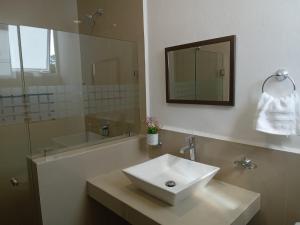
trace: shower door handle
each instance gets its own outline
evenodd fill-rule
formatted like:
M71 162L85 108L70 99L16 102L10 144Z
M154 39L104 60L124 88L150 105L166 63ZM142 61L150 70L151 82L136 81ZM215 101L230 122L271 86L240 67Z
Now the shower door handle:
M92 84L95 84L96 80L96 65L94 62L92 65L92 74L91 72L92 78Z
M19 180L17 178L13 177L10 179L11 186L12 185L14 187L20 186L19 185Z

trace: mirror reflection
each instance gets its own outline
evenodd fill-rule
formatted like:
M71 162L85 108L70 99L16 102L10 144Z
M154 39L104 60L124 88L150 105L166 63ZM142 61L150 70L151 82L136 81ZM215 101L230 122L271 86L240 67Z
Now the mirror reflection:
M233 61L234 59L233 54L234 36L229 37L200 42L179 46L171 47L166 49L167 83L167 102L182 103L211 104L233 104L233 84L234 74Z

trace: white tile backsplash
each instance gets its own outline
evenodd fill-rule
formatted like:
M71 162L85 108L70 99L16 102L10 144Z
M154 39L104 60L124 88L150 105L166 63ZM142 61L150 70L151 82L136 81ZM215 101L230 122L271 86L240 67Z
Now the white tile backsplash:
M10 88L2 88L1 91L1 95L4 96L8 96L12 95L12 89Z
M39 106L40 112L44 113L49 111L48 104L40 104Z
M14 111L12 107L5 107L3 110L3 115L5 116L9 116L15 113L14 112Z
M27 107L24 106L25 104L22 97L17 97L1 98L0 105L0 116L5 123L19 122L24 120L25 112L28 111L33 122L34 121L47 120L55 118L63 118L69 116L73 116L92 113L103 112L109 112L133 109L138 107L136 97L139 94L136 85L85 85L81 86L77 85L54 85L52 86L31 86L26 89L28 95L26 103ZM15 95L16 96L22 94L22 89L18 87L19 88L0 88L0 94L7 96ZM4 124L3 123L0 118L0 124ZM12 115L18 115L18 117ZM20 116L19 114L24 114Z
M27 94L37 94L38 92L38 88L35 86L31 86L27 88Z
M32 104L38 104L38 96L29 96L29 102Z
M22 107L15 107L14 109L14 113L19 115L20 114L24 114L25 112L25 108L21 106Z
M54 102L55 100L55 96L53 95L49 95L48 98L49 102Z
M12 88L11 90L11 94L15 96L23 95L22 94L22 89L20 88Z
M102 98L102 92L101 91L97 91L96 94L96 98L98 99Z
M57 102L65 102L66 100L66 96L62 94L57 94L55 99L56 99Z
M56 86L47 86L47 91L48 93L52 93L55 94L56 92Z
M56 86L56 93L60 94L64 94L65 92L65 86L61 85L60 86Z
M38 86L38 94L47 93L48 93L48 91L47 86Z
M13 105L23 105L24 103L23 98L21 97L16 97L18 98L13 98L13 99L12 102L13 100Z
M38 113L39 111L39 105L37 104L35 105L30 105L30 112L33 112Z
M48 103L49 101L48 96L46 95L42 95L40 96L39 97L39 103Z

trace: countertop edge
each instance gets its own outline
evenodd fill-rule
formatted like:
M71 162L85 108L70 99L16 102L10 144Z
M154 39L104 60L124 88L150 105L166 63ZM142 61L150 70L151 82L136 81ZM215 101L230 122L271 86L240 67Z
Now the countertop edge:
M122 192L118 193L108 192L106 187L102 185L97 186L97 180L107 178L111 176L118 175L117 173L120 173L120 170L117 170L105 175L103 175L87 180L87 194L92 198L104 206L111 210L124 219L130 223L134 225L141 224L141 220L143 225L158 225L162 224L150 216L145 214L140 210L136 207L132 206L128 204L118 195ZM238 217L234 218L230 221L224 222L224 225L245 225L250 222L260 209L260 194L226 183L222 181L215 180L217 183L231 186L245 191L253 194L251 201L245 209Z

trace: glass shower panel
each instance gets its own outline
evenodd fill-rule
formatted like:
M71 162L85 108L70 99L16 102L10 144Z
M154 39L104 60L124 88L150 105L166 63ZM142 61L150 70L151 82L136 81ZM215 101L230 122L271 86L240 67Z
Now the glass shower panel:
M93 144L138 133L139 125L138 80L138 65L136 44L129 42L65 32L20 26L20 38L22 46L25 87L25 91L28 96L28 124L30 132L30 141L32 154L53 150L59 150L81 145ZM38 48L33 51L29 51L35 43Z
M28 112L32 154L47 150L53 150L76 145L81 144L86 142L82 95L82 78L80 48L79 35L77 34L57 31L41 28L25 27L21 26L20 33L24 63L25 90L29 97L29 112ZM29 51L36 42L39 46L33 51Z
M21 65L20 61L18 35L18 30L16 26L11 26L0 24L0 210L1 214L0 219L0 224L11 225L30 225L34 224L33 217L33 202L31 196L31 187L28 180L28 176L26 160L26 156L30 155L28 127L26 121L26 101L21 70L14 65Z
M115 139L127 137L139 132L140 118L138 96L138 61L136 44L131 42L58 31L49 29L21 26L0 25L0 211L4 216L0 216L0 224L13 225L33 225L36 219L33 215L34 205L31 186L28 181L31 173L30 168L27 170L26 156L52 150L64 151L80 146L85 146Z
M135 43L92 36L82 35L80 37L82 68L84 84L84 100L86 120L86 128L88 132L95 133L107 138L115 137L125 135L130 135L139 131L139 116L138 89L138 69L137 51Z

